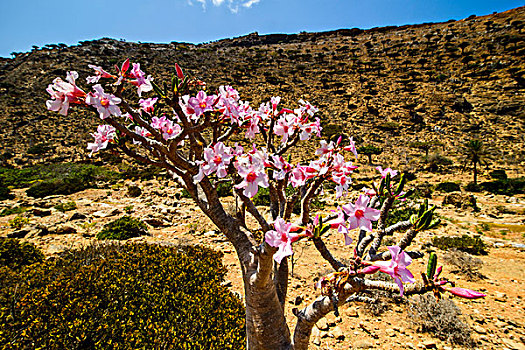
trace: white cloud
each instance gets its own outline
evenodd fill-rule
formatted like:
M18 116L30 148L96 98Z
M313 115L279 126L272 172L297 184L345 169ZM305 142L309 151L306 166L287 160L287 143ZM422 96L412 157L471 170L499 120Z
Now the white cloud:
M247 8L250 8L253 7L251 6L260 2L260 0L249 0L245 2L241 5Z
M224 4L226 4L231 12L235 14L239 12L239 7L241 6L245 8L250 8L254 5L260 2L260 0L211 0L212 4L217 7L221 6ZM193 5L193 1L201 4L204 11L207 9L207 5L210 1L208 0L188 0L188 5Z

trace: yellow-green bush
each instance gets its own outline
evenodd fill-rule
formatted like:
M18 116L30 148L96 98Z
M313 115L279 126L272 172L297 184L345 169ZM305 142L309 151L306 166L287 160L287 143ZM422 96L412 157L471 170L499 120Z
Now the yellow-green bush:
M0 348L9 349L241 349L245 346L244 309L241 302L227 288L220 285L226 271L220 262L222 254L202 247L168 247L145 244L114 244L90 246L78 251L69 252L54 260L26 267L18 274L6 268L0 268Z

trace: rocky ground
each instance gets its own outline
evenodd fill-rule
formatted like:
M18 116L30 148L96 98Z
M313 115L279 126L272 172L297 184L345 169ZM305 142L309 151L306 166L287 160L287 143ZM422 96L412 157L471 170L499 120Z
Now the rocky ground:
M192 243L204 244L224 252L224 264L229 270L227 282L233 292L243 295L241 275L232 246L203 214L193 206L190 199L177 199L179 191L171 180L155 179L144 182L123 181L105 188L87 190L67 196L52 196L41 199L28 198L23 190L15 190L16 199L1 202L1 207L10 208L20 206L28 208L24 214L30 221L22 230L13 230L7 222L17 215L0 217L0 236L19 236L38 245L48 256L95 242L94 236L104 224L128 213L147 222L151 235L133 239L163 244ZM478 349L525 349L525 302L523 298L523 287L525 280L525 194L511 197L484 193L475 194L480 210L460 209L452 205L443 205L444 193L434 192L431 202L439 206L437 212L442 218L443 225L418 237L415 245L423 248L432 236L469 234L480 235L490 248L489 255L479 257L483 262L480 272L485 278L475 281L467 281L465 277L452 272L453 266L444 263L445 274L461 286L486 292L487 298L480 300L469 301L453 298L454 302L460 307L465 321L471 326ZM388 303L381 315L375 316L366 304L354 302L342 308L340 317L329 315L318 323L312 337L312 349L338 349L357 348L408 349L429 348L445 349L462 348L440 340L431 334L421 333L410 321L407 298L404 302ZM319 295L313 287L315 279L331 270L308 241L295 244L294 266L290 284L287 309L290 325L294 322L291 308L303 307ZM334 231L326 239L327 244L340 259L352 253L351 247L344 247L343 238ZM77 209L61 212L54 208L57 204L75 201ZM426 267L426 258L414 262L412 270L417 277ZM327 203L322 212L333 210L334 198L332 193L327 192L322 199ZM142 190L140 197L129 197L127 185L138 185ZM431 175L423 175L414 182L444 180ZM372 169L365 166L359 176L364 177L372 175ZM225 197L226 207L234 207L233 198ZM446 253L435 248L441 264Z

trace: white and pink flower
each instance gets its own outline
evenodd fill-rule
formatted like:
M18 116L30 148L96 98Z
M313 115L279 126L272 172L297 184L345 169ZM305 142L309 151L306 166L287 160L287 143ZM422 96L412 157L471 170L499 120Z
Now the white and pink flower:
M404 292L403 282L414 283L415 281L414 277L407 267L411 264L412 260L410 256L406 252L402 251L400 247L396 246L389 246L388 249L390 252L392 257L390 261L377 261L372 263L372 265L380 267L380 271L390 275L395 281L398 285L400 289L400 295L402 296Z
M91 84L98 83L101 77L102 78L114 78L116 79L117 77L107 72L101 68L101 67L89 64L88 67L94 69L95 71L95 75L86 78L87 83Z
M89 93L86 98L86 104L91 105L96 108L102 120L112 115L117 116L121 116L121 111L117 104L121 103L121 99L111 94L105 93L101 85L97 84L98 85L93 86L94 92Z
M146 112L151 114L153 112L155 103L158 101L158 98L150 98L146 99L140 99L139 102L140 107Z
M113 142L116 136L116 131L113 126L104 124L97 127L97 132L91 134L95 139L93 143L88 143L87 149L91 150L90 157L94 153L98 151L107 147L108 143Z
M67 72L66 82L59 78L54 79L52 84L49 85L46 90L51 96L51 100L46 101L47 110L56 111L65 116L67 115L70 104L81 104L86 96L86 93L77 87L75 81L78 77L78 73L75 71Z
M291 244L299 239L300 237L297 233L290 232L292 225L285 222L282 218L278 217L274 224L275 230L271 230L266 232L265 237L265 242L273 247L278 248L278 250L273 257L276 262L280 264L282 259L293 254Z
M200 182L204 176L208 176L215 172L218 178L223 178L227 176L227 170L230 163L234 156L230 147L225 146L222 142L217 142L213 147L205 149L203 154L204 160L200 165L199 173L194 177L195 182Z
M382 178L386 178L386 177L389 173L391 178L395 177L398 173L398 171L394 170L393 170L390 168L382 169L382 167L381 166L377 166L376 169L377 170L380 172Z
M138 90L138 96L140 97L143 91L144 92L148 92L154 89L152 83L153 79L150 74L146 77L145 73L140 69L140 64L138 63L133 63L133 67L130 73L130 75L136 79L130 82L134 85L137 86Z
M368 207L368 205L370 198L364 195L360 195L354 205L349 203L341 207L346 216L348 221L350 230L358 228L366 231L371 232L372 230L372 221L378 221L380 214L380 210Z
M215 95L209 96L202 90L198 92L196 97L192 97L188 99L188 103L197 118L201 116L205 112L209 111L213 111L212 107L216 97Z

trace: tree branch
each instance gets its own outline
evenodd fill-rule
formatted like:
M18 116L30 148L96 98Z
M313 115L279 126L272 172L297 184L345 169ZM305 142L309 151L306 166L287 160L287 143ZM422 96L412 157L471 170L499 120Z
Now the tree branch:
M341 262L334 258L333 256L325 244L321 237L315 238L314 236L313 241L316 248L324 259L329 263L335 271L339 271L340 267L341 268L346 266Z

